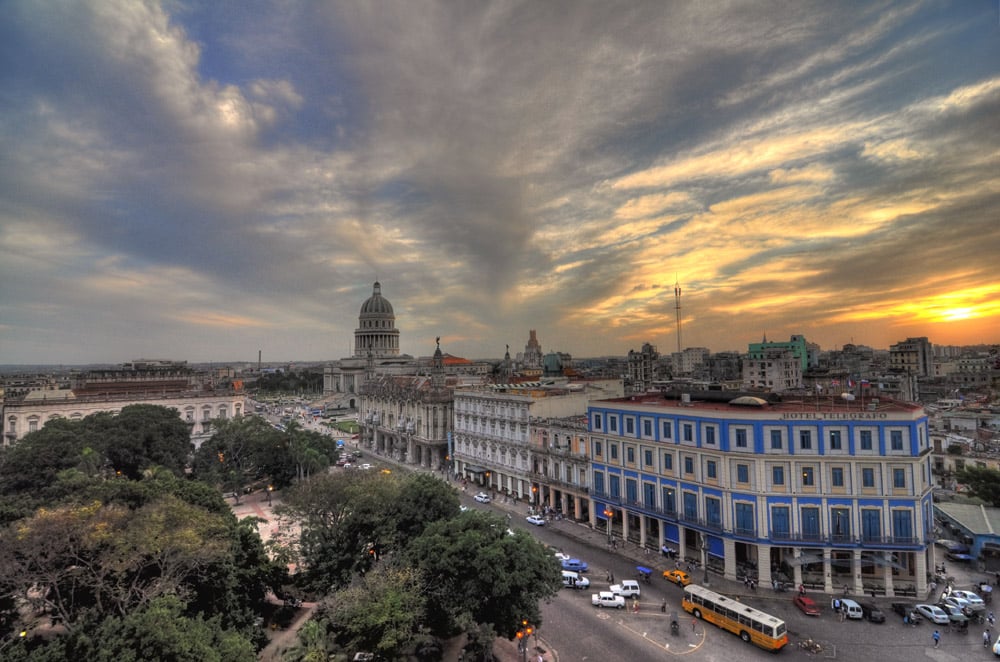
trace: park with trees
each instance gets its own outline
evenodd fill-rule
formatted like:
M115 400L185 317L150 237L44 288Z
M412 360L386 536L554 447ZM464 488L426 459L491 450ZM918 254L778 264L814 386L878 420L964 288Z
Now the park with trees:
M559 566L547 549L524 531L510 532L503 518L481 511L461 511L454 486L430 474L328 470L337 460L337 444L327 436L292 426L282 431L253 416L215 422L215 435L195 450L187 426L173 409L133 404L117 414L98 414L79 420L56 419L0 453L0 658L13 661L96 660L255 660L268 639L268 625L276 621L274 601L293 593L318 604L284 660L348 659L355 651L369 651L384 659L439 659L444 641L461 636L469 651L487 657L495 637L513 637L522 618L540 624L540 604L560 589ZM236 519L229 504L263 485L283 490L275 515L297 524L292 535L263 543L254 518Z

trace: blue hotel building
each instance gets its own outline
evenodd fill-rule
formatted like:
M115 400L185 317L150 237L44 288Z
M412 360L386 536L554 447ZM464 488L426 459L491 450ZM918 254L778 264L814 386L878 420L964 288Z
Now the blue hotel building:
M737 579L741 569L756 568L759 583L767 587L773 580L790 581L828 592L839 592L846 586L853 594L926 595L928 567L933 567L933 523L931 466L927 416L921 406L882 398L852 399L834 396L754 396L715 391L685 393L658 393L592 402L588 408L591 466L590 525L655 549L665 544L678 550L681 558L696 558L729 579Z

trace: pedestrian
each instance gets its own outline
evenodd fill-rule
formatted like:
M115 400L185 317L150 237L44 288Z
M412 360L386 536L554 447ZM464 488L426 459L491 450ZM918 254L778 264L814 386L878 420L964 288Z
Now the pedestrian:
M666 613L667 601L665 598L662 602L661 607L661 613Z
M634 597L633 602L633 612L638 614L639 610L639 606L638 599Z
M988 613L987 621L988 619L989 627L991 628L994 626L995 622L995 617L993 612L992 611Z
M608 580L612 583L614 583L615 579L613 572L610 572L610 580Z
M873 587L871 590L871 596L873 599L876 598L876 589Z
M695 631L697 622L697 618L693 618L691 623L692 627L692 631Z
M984 630L983 633L983 645L984 647L988 647L990 642L990 633L988 630Z
M940 636L941 636L939 631L938 630L934 630L932 637L934 642L934 648L938 648L939 646Z

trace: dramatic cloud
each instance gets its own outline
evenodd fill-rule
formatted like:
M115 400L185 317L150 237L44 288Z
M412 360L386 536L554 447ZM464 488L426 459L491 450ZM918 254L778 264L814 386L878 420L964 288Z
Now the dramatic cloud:
M674 282L683 286L684 345L723 350L798 332L828 348L852 341L884 347L911 334L944 344L998 342L1000 287L995 265L1000 249L1000 53L995 8L983 3L777 3L607 3L496 1L473 4L429 1L300 3L248 8L227 3L96 0L73 3L13 0L0 18L0 284L0 363L115 362L151 355L190 360L291 359L334 359L348 354L359 309L377 278L395 307L403 352L429 355L438 335L449 353L483 358L521 347L535 328L544 347L583 356L623 353L646 342L674 349Z

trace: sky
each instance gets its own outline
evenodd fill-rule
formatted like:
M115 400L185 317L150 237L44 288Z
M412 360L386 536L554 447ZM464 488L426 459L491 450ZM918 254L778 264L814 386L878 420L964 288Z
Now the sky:
M682 288L680 346L745 351L748 343L800 334L828 350L851 342L881 348L915 335L945 346L1000 342L1000 22L997 0L902 2L427 1L79 0L7 0L0 25L0 364L121 362L139 358L217 361L318 361L350 356L360 308L377 280L394 308L403 353L430 356L439 336L443 352L480 359L522 351L533 328L543 348L582 357L621 354L648 342L667 354L679 346L674 284Z

